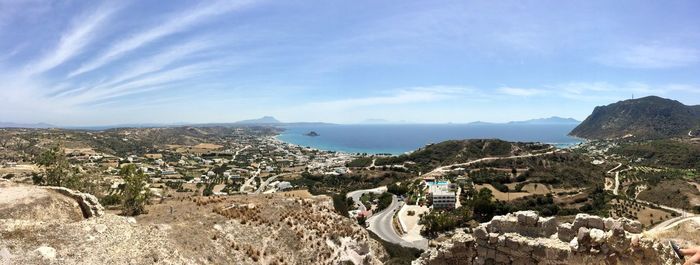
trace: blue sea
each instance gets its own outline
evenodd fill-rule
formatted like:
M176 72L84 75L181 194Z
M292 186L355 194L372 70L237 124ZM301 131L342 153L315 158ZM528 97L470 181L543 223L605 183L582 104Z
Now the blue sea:
M302 146L306 146L322 150L336 151L350 153L362 153L377 154L381 153L400 154L412 151L431 143L436 143L447 140L476 139L487 139L496 138L509 141L534 142L541 142L555 145L561 148L573 145L581 142L581 140L567 135L577 124L558 125L508 124L415 124L369 125L336 125L320 124L318 125L299 125L282 127L286 130L276 138L282 141ZM313 137L304 135L312 131L316 132L320 136Z

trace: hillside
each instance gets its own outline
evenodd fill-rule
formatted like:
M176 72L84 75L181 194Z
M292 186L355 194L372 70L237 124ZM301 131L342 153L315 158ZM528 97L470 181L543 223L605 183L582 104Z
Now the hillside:
M287 194L259 196L202 197L192 196L168 199L160 203L149 206L149 213L133 218L100 212L89 218L84 218L80 214L79 202L46 188L13 183L0 180L0 194L10 194L0 200L0 264L383 264L388 258L385 249L362 228L353 221L335 213L330 199L322 196L302 198Z
M487 157L508 156L519 155L535 151L549 149L551 146L545 144L533 143L510 142L497 139L472 139L470 140L454 140L446 141L435 144L428 145L407 155L377 159L376 165L386 165L397 164L409 161L415 163L419 170L425 171L441 166L466 162L475 159Z
M652 139L685 136L691 131L695 131L700 128L700 106L687 106L677 101L654 96L622 101L605 106L598 106L593 111L581 124L571 131L570 135L588 139L606 139L626 137L631 135L639 139Z

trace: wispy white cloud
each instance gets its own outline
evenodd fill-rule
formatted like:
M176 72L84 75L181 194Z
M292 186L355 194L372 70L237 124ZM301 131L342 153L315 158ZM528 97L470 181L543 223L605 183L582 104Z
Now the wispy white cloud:
M700 62L700 50L696 48L677 46L669 46L657 44L642 44L629 47L596 57L594 60L603 64L616 67L652 69L680 67L688 66L696 64Z
M372 106L383 105L395 105L446 100L458 96L462 96L475 90L467 87L449 86L432 86L430 87L417 87L397 90L390 94L378 96L374 96L358 98L352 98L319 102L314 102L306 105L312 109L320 109L337 110Z
M203 5L193 10L189 10L183 13L179 13L168 18L165 22L147 30L136 34L128 38L113 44L103 53L94 59L84 63L80 67L69 74L69 78L99 68L114 60L118 59L127 53L169 35L183 31L192 27L199 23L211 18L234 10L249 5L252 1L238 1L234 2L221 1L214 4Z
M26 68L27 73L31 75L43 72L51 69L65 62L81 52L85 46L94 40L100 29L114 12L118 10L118 7L114 5L106 5L99 8L95 11L92 10L85 15L81 16L74 20L70 29L62 35L56 47L48 51L45 56L33 63L29 64Z
M541 89L527 88L506 87L502 87L497 89L498 92L502 94L513 96L524 96L526 97L538 95L545 93L546 91Z
M559 84L543 86L553 94L568 99L590 101L596 101L611 100L616 98L625 97L652 95L664 96L676 93L700 93L700 85L671 83L663 84L651 84L643 82L626 82L622 83L598 82L571 82Z
M93 102L140 93L167 88L166 84L173 84L184 81L194 81L196 77L204 73L217 70L222 64L218 61L211 61L186 65L147 75L141 78L136 79L113 86L97 90L86 90L75 95L66 96L66 94L60 95L64 97L61 99L75 105L94 103Z
M213 46L214 44L206 42L202 39L197 39L169 47L162 51L152 56L144 58L135 62L129 64L119 73L102 82L97 84L77 86L69 86L64 83L51 90L48 94L52 96L61 96L83 92L87 90L95 90L106 89L127 81L148 75L149 74L164 70L168 67L179 61L184 60L197 53L205 50Z

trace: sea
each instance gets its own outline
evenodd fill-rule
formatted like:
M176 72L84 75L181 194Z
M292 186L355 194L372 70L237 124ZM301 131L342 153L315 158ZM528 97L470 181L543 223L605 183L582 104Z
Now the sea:
M508 141L531 142L538 142L552 144L560 148L565 148L582 142L582 140L568 135L571 130L576 127L576 124L384 124L358 125L315 124L311 125L291 125L283 127L284 131L276 138L284 142L322 150L350 153L385 154L397 155L407 153L429 144L449 140L476 139L492 139L496 138ZM311 131L316 132L318 136L306 136Z

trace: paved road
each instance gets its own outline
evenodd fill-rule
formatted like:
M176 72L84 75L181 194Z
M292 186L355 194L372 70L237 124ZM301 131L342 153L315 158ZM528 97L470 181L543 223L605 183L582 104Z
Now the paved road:
M349 192L347 193L346 197L350 198L351 197L360 211L365 211L366 207L361 203L360 198L363 194L367 193L371 193L380 194L387 191L387 190L386 186L376 188L372 189L360 190Z
M375 214L366 221L370 224L368 229L376 234L381 238L386 241L408 247L418 247L414 245L414 244L403 239L399 235L395 230L393 224L393 214L399 210L403 203L398 201L397 197L393 196L392 202L386 209L379 213Z
M258 188L254 193L257 194L263 192L266 187L273 181L277 178L280 177L291 174L289 173L285 173L281 174L270 177L266 180L262 182Z
M655 232L660 231L667 230L676 226L685 221L693 221L697 223L698 224L700 224L700 217L696 216L677 216L679 217L672 218L663 222L660 223L648 231L651 232Z

